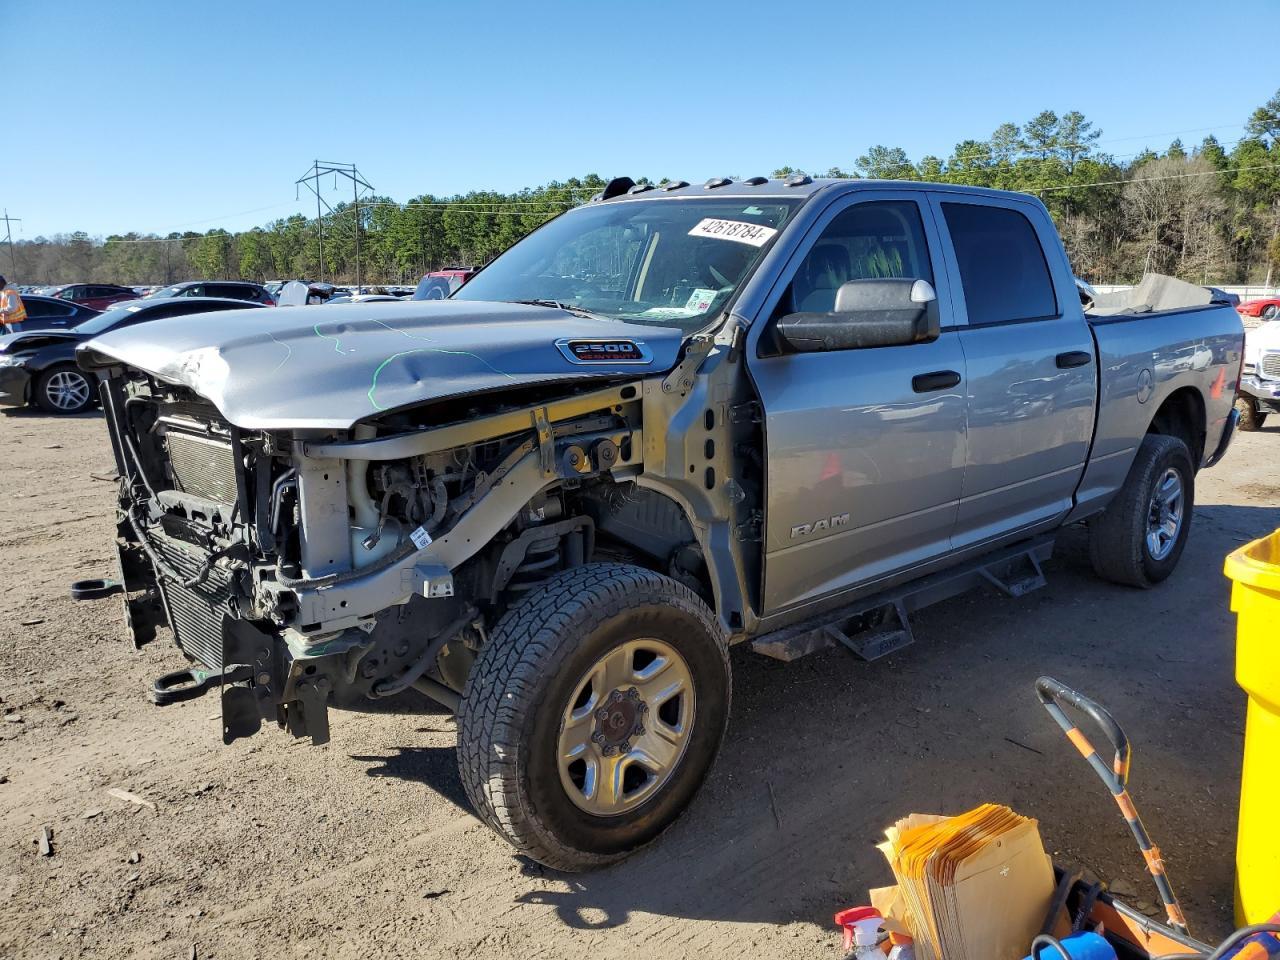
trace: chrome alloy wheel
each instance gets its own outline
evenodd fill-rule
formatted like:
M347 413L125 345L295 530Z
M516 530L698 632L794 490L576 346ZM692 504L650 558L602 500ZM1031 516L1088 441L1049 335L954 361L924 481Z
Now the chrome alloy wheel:
M1175 468L1168 468L1156 483L1149 506L1146 539L1147 549L1153 560L1163 560L1171 553L1178 539L1184 515L1184 491L1180 473Z
M44 387L45 394L50 404L59 410L70 411L80 408L88 401L90 394L90 385L83 375L74 371L63 370L55 373L50 377Z
M695 715L695 692L689 665L673 647L658 639L642 638L622 644L605 654L583 676L563 713L558 740L557 758L561 783L572 802L584 812L603 818L631 811L661 789L679 765L689 741Z

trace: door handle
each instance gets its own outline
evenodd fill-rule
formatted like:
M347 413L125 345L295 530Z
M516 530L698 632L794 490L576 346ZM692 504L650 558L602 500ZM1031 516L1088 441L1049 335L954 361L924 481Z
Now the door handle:
M1089 364L1092 360L1092 354L1084 351L1068 351L1070 352L1059 353L1056 357L1056 366L1060 369L1066 369L1080 367Z
M912 379L913 390L918 393L931 392L951 388L960 383L962 377L958 372L946 370L916 375Z

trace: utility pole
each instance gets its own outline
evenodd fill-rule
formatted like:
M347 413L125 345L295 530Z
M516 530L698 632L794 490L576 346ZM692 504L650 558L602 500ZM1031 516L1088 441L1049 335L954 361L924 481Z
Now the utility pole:
M17 270L16 257L14 251L14 247L11 234L11 222L21 222L21 218L12 218L7 214L7 207L4 211L3 219L6 227L6 240L9 249L11 261L11 269L16 278Z
M295 186L304 185L314 193L317 203L317 223L320 265L320 280L324 281L323 238L323 221L322 204L331 214L334 210L323 198L319 189L320 178L327 174L334 174L335 184L339 175L351 180L353 192L353 210L355 217L355 227L356 287L358 292L361 282L360 245L360 219L359 206L360 192L363 188L373 194L374 188L360 174L355 164L315 160L307 173L295 181Z

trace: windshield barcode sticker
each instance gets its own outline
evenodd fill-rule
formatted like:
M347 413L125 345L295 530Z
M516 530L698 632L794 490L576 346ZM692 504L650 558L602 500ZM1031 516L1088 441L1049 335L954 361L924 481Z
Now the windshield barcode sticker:
M730 240L758 247L762 246L777 233L777 229L746 222L708 218L701 221L690 231L688 235Z

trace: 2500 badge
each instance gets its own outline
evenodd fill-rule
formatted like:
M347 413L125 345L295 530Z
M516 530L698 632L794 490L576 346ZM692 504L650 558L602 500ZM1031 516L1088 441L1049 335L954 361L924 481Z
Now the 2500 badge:
M556 346L569 361L577 364L612 363L651 363L651 354L642 342L629 339L607 339L593 340L564 339L556 341Z

